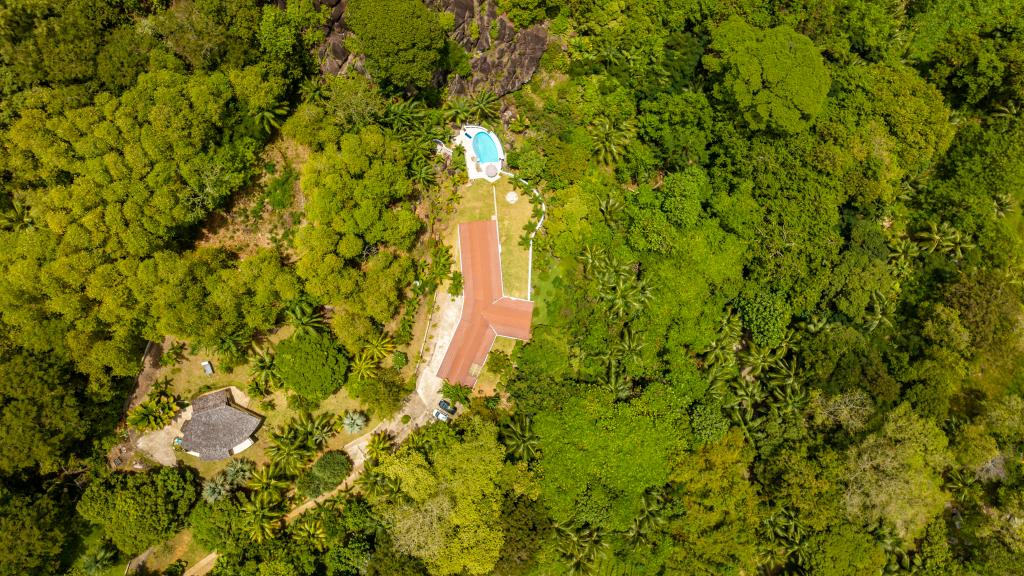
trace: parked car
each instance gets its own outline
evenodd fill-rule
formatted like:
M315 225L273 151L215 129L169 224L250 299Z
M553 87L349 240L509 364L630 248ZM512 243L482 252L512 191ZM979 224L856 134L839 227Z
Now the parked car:
M449 402L449 401L445 399L441 399L438 405L440 409L444 411L453 416L456 414L456 407Z
M433 416L438 420L444 422L448 422L450 418L449 414L436 408L433 412Z

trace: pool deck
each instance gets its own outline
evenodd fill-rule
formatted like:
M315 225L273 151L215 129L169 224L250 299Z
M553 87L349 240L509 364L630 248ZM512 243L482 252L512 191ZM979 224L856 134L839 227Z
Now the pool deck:
M502 170L505 158L505 154L500 141L494 133L481 126L467 125L460 130L455 139L455 145L463 146L469 180L482 179L492 183L497 182L502 176ZM478 161L473 145L473 137L481 131L486 132L490 135L498 151L499 161L495 162L482 163ZM488 168L493 167L493 176L488 174Z

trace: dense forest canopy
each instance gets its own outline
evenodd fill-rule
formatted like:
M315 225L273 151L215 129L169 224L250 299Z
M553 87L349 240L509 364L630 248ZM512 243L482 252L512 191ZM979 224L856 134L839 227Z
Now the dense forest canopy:
M0 575L92 574L187 532L197 549L220 554L210 573L219 576L661 574L1019 575L1024 537L1024 4L1017 0L648 0L644 2L577 0L12 0L0 4L0 439ZM533 338L487 361L499 380L493 396L444 387L461 408L457 419L421 427L399 444L365 426L397 416L415 382L422 323L439 297L462 290L447 238L465 191L465 166L434 153L462 123L484 123L503 140L508 169L537 189L547 212L533 243ZM214 472L148 464L141 470L111 470L108 454L133 428L163 428L177 412L173 395L161 387L125 419L147 342L179 342L164 358L200 353L253 376L248 393L299 415L273 429L265 465L238 460ZM338 430L369 435L358 462L325 444ZM284 515L304 498L332 492L351 472L354 486L304 514ZM363 408L314 415L341 388ZM244 225L256 239L240 247L222 239ZM288 393L287 408L265 400L273 389ZM180 575L181 561L159 571Z

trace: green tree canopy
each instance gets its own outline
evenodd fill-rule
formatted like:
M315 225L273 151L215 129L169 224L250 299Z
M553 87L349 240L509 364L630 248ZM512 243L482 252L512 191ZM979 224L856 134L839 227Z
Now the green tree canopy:
M166 539L182 526L197 498L195 474L188 469L161 467L151 471L140 473L115 473L95 481L87 488L78 504L78 512L87 520L102 527L105 535L125 554L135 554Z
M499 519L506 494L536 496L531 475L525 469L504 462L504 447L497 441L497 429L494 424L475 418L467 421L458 439L449 437L433 444L427 455L415 450L404 449L383 459L373 472L397 482L403 497L395 499L370 498L374 508L382 514L390 528L399 549L422 560L433 575L490 574L499 557L505 537Z
M737 17L733 17L713 30L709 56L704 57L704 65L717 80L714 90L715 96L737 111L749 127L755 130L768 129L784 133L795 133L807 129L822 110L830 85L829 75L818 49L810 39L785 26L762 30L753 27Z
M422 0L352 0L346 10L346 21L355 33L361 50L366 54L368 71L380 82L389 84L399 89L412 88L422 88L428 86L440 62L445 42L445 34L437 13L427 8Z
M916 537L923 531L929 520L941 511L948 498L942 489L941 472L952 460L944 433L930 421L915 414L908 404L903 403L889 414L881 430L867 438L850 452L850 477L845 499L848 511L854 519L871 524L883 521L892 526L900 537Z
M319 403L340 389L343 384L348 364L348 358L329 335L318 333L297 333L280 343L276 349L276 361L281 378L285 386L309 401Z

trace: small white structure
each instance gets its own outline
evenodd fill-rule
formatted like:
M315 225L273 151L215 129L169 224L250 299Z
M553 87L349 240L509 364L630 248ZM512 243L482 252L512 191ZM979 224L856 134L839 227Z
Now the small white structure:
M213 375L214 371L211 361L201 361L201 365L206 375Z
M455 146L462 146L465 151L466 162L469 180L482 179L492 183L501 178L501 174L505 159L505 154L500 141L493 132L480 126L466 125L459 132L455 141Z

